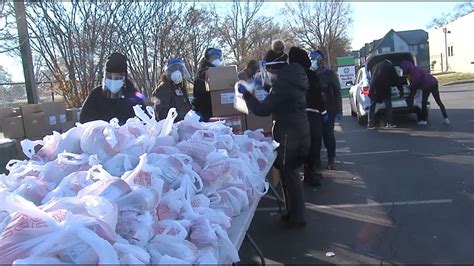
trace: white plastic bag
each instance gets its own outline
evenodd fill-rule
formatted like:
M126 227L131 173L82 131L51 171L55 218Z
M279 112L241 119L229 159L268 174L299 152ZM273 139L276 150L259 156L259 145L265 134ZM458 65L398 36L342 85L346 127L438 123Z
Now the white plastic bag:
M143 212L141 213L133 211L120 211L118 218L117 228L116 230L121 236L129 241L134 245L138 246L143 247L152 239L154 235L154 231L153 226L155 222L153 215L149 212Z

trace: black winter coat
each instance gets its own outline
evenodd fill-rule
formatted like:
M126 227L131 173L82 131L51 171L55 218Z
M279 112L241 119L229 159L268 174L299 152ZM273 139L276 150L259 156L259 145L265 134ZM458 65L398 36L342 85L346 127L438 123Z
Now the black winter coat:
M287 158L285 164L288 169L295 169L302 164L309 151L310 139L309 124L306 111L306 92L309 88L309 82L308 77L303 67L298 64L289 64L277 71L276 77L272 82L272 86L269 95L261 102L251 94L244 95L248 107L256 116L267 116L272 115L275 122L273 130L273 137L281 145L278 150L278 157L276 161L276 166L280 168L283 164L283 158ZM283 155L286 149L286 156Z
M211 97L210 92L206 91L206 73L209 68L215 66L205 60L200 63L200 65L194 82L193 95L194 97L193 104L195 111L201 113L205 122L207 122L212 116L212 108Z
M136 117L132 107L138 104L145 108L144 100L136 95L137 90L136 90L131 82L127 78L125 82L126 86L122 90L122 97L116 99L107 97L108 91L103 90L102 86L97 87L91 91L84 103L80 115L80 122L84 123L96 120L102 120L108 122L113 118L117 118L122 126L128 118Z
M322 97L322 91L320 81L318 75L313 71L309 69L305 69L306 72L309 80L309 89L306 93L307 108L315 109L319 111L320 115L321 114L326 110L325 104Z
M399 79L398 75L395 68L392 63L385 60L378 63L372 67L371 74L369 93L369 97L379 103L386 99L391 99L391 87L396 86L400 88Z
M335 72L323 66L315 72L319 78L321 86L322 92L322 97L326 108L328 112L334 114L338 113L342 113L342 105L341 88L338 76Z
M176 108L178 115L175 121L179 121L183 120L185 116L191 109L191 105L188 98L188 94L186 90L177 85L170 81L166 80L159 85L157 89L153 92L153 96L157 97L159 99L155 104L155 112L158 119L161 120L166 118L168 113L169 109L173 107Z

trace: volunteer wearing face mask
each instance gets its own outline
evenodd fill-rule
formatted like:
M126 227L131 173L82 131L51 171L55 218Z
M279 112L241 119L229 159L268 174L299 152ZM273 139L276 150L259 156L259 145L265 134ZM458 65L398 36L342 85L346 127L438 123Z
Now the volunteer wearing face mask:
M278 155L274 166L279 169L284 188L287 195L289 214L282 217L286 227L303 227L306 225L305 218L305 207L302 184L298 172L308 154L310 143L310 136L308 120L306 112L306 99L305 94L309 87L309 83L307 75L303 67L298 64L286 64L288 56L284 52L284 45L282 41L275 41L272 45L272 49L266 53L265 57L267 73L264 74L269 77L271 87L269 95L261 102L251 93L251 89L244 86L239 86L239 92L243 93L248 108L257 116L266 116L273 115L275 122L273 130L273 136L276 141L280 143L278 150Z
M127 76L127 58L123 55L119 53L112 53L107 59L104 74L104 80L102 85L92 90L84 102L80 116L80 122L83 123L96 120L103 120L108 122L113 118L117 118L120 124L124 124L126 120L135 116L133 106L138 104L144 106L143 95L135 89L133 85Z
M314 186L319 186L321 181L322 175L320 171L321 165L320 153L322 141L322 126L328 122L329 116L327 112L322 98L322 94L319 79L316 73L310 70L311 62L307 52L299 47L292 47L289 52L289 62L299 64L304 68L309 80L309 89L306 94L307 107L306 110L310 126L311 142L310 151L305 163L304 178L305 183Z
M334 131L334 125L336 120L342 120L342 105L341 88L337 74L326 66L324 63L324 57L321 51L317 50L310 53L311 61L311 69L315 71L319 78L322 91L322 97L329 116L327 123L324 124L322 133L325 146L327 150L328 164L327 168L331 171L335 169L336 143Z
M153 96L156 97L155 102L155 112L158 119L165 119L168 113L169 109L173 107L176 108L178 115L175 121L183 120L186 113L190 111L192 107L190 101L189 103L188 94L186 88L186 80L189 80L190 76L182 60L180 59L170 59L167 63L158 88L153 92Z
M215 48L208 48L205 52L205 56L201 61L195 78L193 91L194 101L193 99L194 110L201 115L202 121L207 122L212 116L212 109L210 92L206 90L207 74L207 70L211 67L216 67L222 65L222 50Z

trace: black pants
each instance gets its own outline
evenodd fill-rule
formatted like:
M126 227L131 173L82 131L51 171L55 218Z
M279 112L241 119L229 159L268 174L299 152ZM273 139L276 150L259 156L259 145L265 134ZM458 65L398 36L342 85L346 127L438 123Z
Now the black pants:
M334 129L335 120L336 114L331 112L329 112L329 119L326 125L323 125L322 130L322 135L325 147L326 147L328 160L329 162L333 162L335 158L336 154L336 143Z
M422 109L417 111L418 121L427 121L428 117L427 103L429 98L430 94L433 94L433 98L434 98L441 111L444 118L448 118L447 113L444 105L441 100L439 90L438 83L436 83L433 87L426 89L423 90L422 103Z
M305 177L318 173L321 166L321 157L320 155L322 143L322 124L321 115L317 113L313 112L307 112L310 128L310 135L311 141L309 153L305 163Z
M305 221L305 206L302 183L299 174L299 170L303 164L308 154L308 150L310 143L309 129L306 133L293 129L286 129L284 130L275 130L274 133L275 140L280 143L278 150L278 155L275 163L275 167L280 170L280 174L283 187L285 188L288 201L288 211L292 222L301 222Z

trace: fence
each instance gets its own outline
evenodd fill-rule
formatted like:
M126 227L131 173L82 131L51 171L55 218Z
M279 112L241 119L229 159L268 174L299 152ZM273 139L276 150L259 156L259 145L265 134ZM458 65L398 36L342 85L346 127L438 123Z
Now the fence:
M18 107L28 103L27 98L26 91L26 87L25 83L0 83L0 108L11 107ZM37 82L37 91L40 104L41 103L57 101L62 101L63 97L53 92L51 82Z

